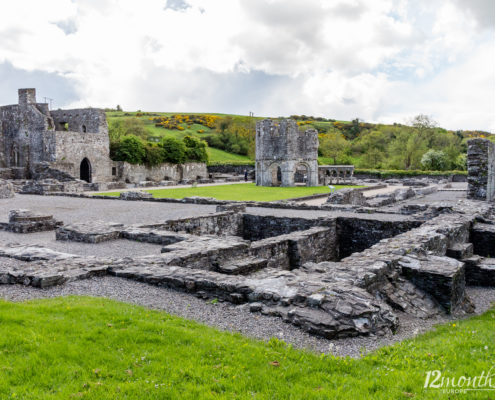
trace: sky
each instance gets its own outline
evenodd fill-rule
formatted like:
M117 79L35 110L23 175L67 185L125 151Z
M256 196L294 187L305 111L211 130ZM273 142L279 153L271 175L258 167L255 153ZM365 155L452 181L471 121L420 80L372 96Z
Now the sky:
M427 114L441 126L450 129L477 129L495 132L495 0L140 0L17 0L0 2L0 105L17 103L17 88L36 87L39 102L45 97L53 100L53 108L98 107L114 107L118 104L126 110L183 112L209 112L276 117L303 114L343 120L358 118L369 122L386 123L406 123L419 114Z

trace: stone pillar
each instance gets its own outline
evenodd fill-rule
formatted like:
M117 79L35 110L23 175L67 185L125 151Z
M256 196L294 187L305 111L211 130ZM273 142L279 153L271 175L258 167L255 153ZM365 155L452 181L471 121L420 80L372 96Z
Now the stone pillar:
M477 138L468 141L467 163L468 171L468 190L467 194L468 198L489 201L493 200L495 195L495 144L486 139Z

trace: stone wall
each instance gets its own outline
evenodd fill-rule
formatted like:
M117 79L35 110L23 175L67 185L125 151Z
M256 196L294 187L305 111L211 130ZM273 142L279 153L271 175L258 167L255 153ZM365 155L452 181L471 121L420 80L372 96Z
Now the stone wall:
M318 186L318 166L317 161L319 144L317 130L311 129L304 132L300 131L295 120L283 120L277 123L268 119L256 122L256 184L262 186L294 186L298 177L303 177L307 186Z
M293 232L306 230L316 226L322 226L335 227L335 219L312 219L285 217L266 216L260 215L244 214L244 219L243 238L247 240L254 241L260 240L277 236L289 234Z
M186 218L166 221L160 224L147 225L146 227L176 232L185 232L194 235L208 235L231 236L242 236L243 224L242 214L233 212L220 212L209 215L191 218Z
M130 183L137 183L143 181L152 181L156 182L165 181L176 181L204 179L208 177L207 167L205 163L170 164L166 163L151 167L144 165L135 165L124 162L114 162L116 170L115 178Z
M105 112L97 109L83 109L50 111L46 103L37 103L35 89L19 89L19 104L0 107L0 167L20 168L24 170L24 177L28 177L35 173L36 165L45 162L50 162L52 167L68 173L77 179L83 178L81 171L84 170L84 179L90 182L97 180L104 181L111 180L111 169L109 155L109 146L108 129Z
M85 109L59 110L54 111L50 111L50 114L53 119L56 131L68 131L84 133L103 133L108 134L108 128L105 111L98 109L89 108Z
M341 258L346 257L356 252L360 252L370 247L379 242L383 239L393 237L397 235L408 231L419 226L422 223L415 221L389 221L369 220L358 218L337 217L337 232L339 244L339 255Z
M489 201L493 200L495 196L495 144L486 139L477 138L468 141L467 163L468 165L468 198Z
M209 165L207 168L208 173L212 173L231 174L243 175L245 170L249 172L254 170L254 165L247 164L239 165L227 164L223 164L225 165Z
M50 148L50 159L52 167L65 172L77 179L82 179L81 172L81 164L85 158L89 162L90 168L91 182L104 182L112 180L111 171L111 162L109 158L109 139L107 133L84 133L69 131L52 131L44 133L44 141Z

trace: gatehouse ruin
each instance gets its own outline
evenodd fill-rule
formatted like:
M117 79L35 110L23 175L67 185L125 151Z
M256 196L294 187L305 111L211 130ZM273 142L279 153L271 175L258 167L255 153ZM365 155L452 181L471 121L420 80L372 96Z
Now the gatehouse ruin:
M268 119L256 122L256 184L260 186L294 186L299 183L308 186L318 186L318 134L316 130L310 129L303 132L299 130L296 121L288 119L277 122Z

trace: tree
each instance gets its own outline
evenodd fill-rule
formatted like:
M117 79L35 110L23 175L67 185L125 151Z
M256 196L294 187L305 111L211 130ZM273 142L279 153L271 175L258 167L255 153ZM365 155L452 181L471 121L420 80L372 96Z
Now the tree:
M118 118L116 119L111 119L109 123L109 137L111 141L119 141L121 137L132 135L145 139L147 138L148 132L143 121L137 118Z
M208 161L207 144L205 141L189 136L185 136L183 140L186 148L186 159L189 161L206 162Z
M433 130L433 129L437 127L437 123L430 117L424 114L420 114L411 119L411 124L415 131L418 135L421 140L426 139L431 140L430 136Z
M123 111L121 106L119 105L116 106L116 111L122 112Z
M167 162L176 164L180 164L185 162L186 158L186 147L183 141L171 137L167 137L161 140L163 141L159 144L163 151L163 158L164 162Z
M146 151L145 158L144 162L149 166L155 166L160 164L164 162L164 151L162 147L157 146L147 145L145 149Z
M139 138L135 136L130 135L124 137L118 142L113 144L114 160L119 161L125 161L132 164L141 164L144 162L146 154L146 149L144 143Z
M322 156L332 158L334 164L337 164L337 160L340 156L344 155L346 151L350 148L350 144L345 138L342 133L336 132L332 132L323 136L320 141L320 146L319 148Z
M429 170L446 170L448 167L448 161L446 156L444 152L431 149L422 156L421 163L424 169Z

